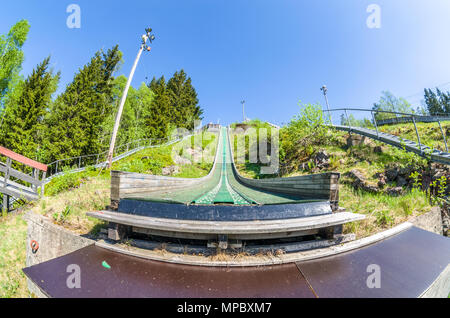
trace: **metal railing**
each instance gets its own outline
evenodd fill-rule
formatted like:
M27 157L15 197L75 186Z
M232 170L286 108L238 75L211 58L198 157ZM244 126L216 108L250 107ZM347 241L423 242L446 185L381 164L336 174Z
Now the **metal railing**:
M352 127L352 121L349 116L349 111L351 115L356 112L361 112L370 113L371 119L368 120L373 126L379 139L380 135L379 127L380 120L377 120L376 114L387 114L394 115L400 123L403 120L413 123L418 144L421 151L422 151L423 147L417 126L417 122L422 122L425 116L417 114L378 110L369 109L349 108L338 108L336 109L324 110L322 111L328 113L328 118L329 124L334 126L337 124L333 124L332 114L341 112L341 117L338 119L340 120L344 119L344 121L347 125L342 126L348 126L350 132L353 128L357 128L358 126ZM426 122L437 122L440 131L445 145L446 152L448 153L448 146L445 134L440 121L447 120L450 116L448 113L445 117L441 116L432 116L434 120ZM352 119L358 120L354 116ZM342 125L341 121L338 125ZM444 115L443 113L438 115Z
M428 123L444 121L450 121L450 114L436 114L434 115L416 115L415 117L415 121L418 122ZM402 117L394 116L396 117L381 119L377 119L377 125L379 126L386 125L390 125L404 123L411 123L412 121L411 117Z
M103 167L107 165L108 150L95 154L84 155L56 160L48 164L47 181L56 176L68 172L75 172L84 170L87 166L99 167ZM150 139L141 139L132 141L115 147L113 157L113 162L124 158L138 151L146 148L167 145L174 143L190 135L178 135L168 141L168 138Z

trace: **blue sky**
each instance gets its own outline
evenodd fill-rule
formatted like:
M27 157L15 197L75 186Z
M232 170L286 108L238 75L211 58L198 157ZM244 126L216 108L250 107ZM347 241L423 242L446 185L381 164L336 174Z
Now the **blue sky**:
M265 0L167 0L163 1L65 0L22 0L3 2L0 14L0 33L6 33L15 22L25 17L31 24L29 38L24 47L25 57L22 74L26 75L46 56L51 55L54 69L63 72L59 92L71 81L76 71L87 62L97 50L109 48L117 43L124 54L124 63L118 74L128 75L137 52L141 35L146 26L151 26L156 36L151 53L143 55L135 75L133 86L137 87L148 78L164 75L169 77L182 67L191 76L205 114L205 120L226 124L242 118L240 100L246 99L246 116L283 124L299 111L298 102L324 102L319 88L324 84L328 85L331 108L346 107L370 108L384 90L389 90L398 96L408 97L413 105L419 105L423 88L446 84L441 87L450 90L450 43L448 39L450 28L450 1L446 0L369 0L311 0L307 1ZM369 29L366 24L368 4L377 3L381 8L381 29ZM73 3L81 6L81 29L68 29L66 7Z

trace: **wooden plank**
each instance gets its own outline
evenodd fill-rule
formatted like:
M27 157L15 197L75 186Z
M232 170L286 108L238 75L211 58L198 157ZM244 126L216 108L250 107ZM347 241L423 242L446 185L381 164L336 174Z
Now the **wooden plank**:
M40 197L37 194L30 191L19 190L16 188L12 188L14 187L6 186L8 187L1 188L1 193L17 198L29 200L36 200Z
M26 157L16 153L4 147L0 146L0 154L31 167L36 168L42 171L47 171L48 168L47 165L43 164Z
M25 181L32 184L40 187L43 181L41 181L38 179L36 179L31 176L14 169L10 168L9 171L9 175L12 177L17 178L23 181ZM7 172L7 168L4 166L0 166L0 172L6 173Z
M252 234L285 232L309 230L323 228L361 220L366 216L359 214L346 212L330 214L325 215L292 219L253 221L199 221L172 219L155 218L128 214L108 211L99 211L97 212L88 212L86 215L110 222L132 226L167 231L194 233L238 234Z
M7 158L6 165L6 169L4 178L3 182L3 186L6 187L9 179L9 175L11 168L11 158Z

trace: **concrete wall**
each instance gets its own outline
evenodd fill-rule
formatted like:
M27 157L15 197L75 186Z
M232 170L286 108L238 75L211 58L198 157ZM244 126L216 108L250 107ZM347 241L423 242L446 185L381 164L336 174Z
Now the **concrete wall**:
M422 229L441 235L443 235L443 225L441 211L440 207L433 207L431 211L416 217L412 218L409 222Z
M49 218L32 212L28 212L25 217L28 225L26 247L26 266L29 267L49 260L58 257L62 256L75 251L79 249L95 243L95 241L75 234L52 222ZM45 297L45 295L36 287L34 283L28 280L28 286L31 293L38 297ZM34 239L39 245L39 249L34 253L32 252L31 243Z

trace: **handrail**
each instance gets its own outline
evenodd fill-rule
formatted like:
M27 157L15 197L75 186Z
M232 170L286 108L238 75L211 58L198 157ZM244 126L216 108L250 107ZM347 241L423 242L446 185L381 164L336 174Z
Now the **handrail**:
M338 108L334 109L326 110L324 108L323 112L343 111L347 110L356 111L373 112L386 113L402 115L407 116L414 116L418 117L423 116L437 116L441 115L450 116L450 113L438 113L431 115L423 115L415 113L407 113L391 111L380 110L372 109L352 108Z
M26 157L4 147L0 146L0 154L26 165L30 167L38 169L38 170L46 172L48 168L48 166Z
M48 166L26 157L4 147L0 146L0 154L6 157L6 163L0 162L0 173L4 174L1 180L0 191L3 195L2 202L2 215L5 216L10 207L10 197L23 198L34 200L38 198L38 188L41 187L42 196L44 189L43 185L48 168ZM11 166L13 160L23 164L29 167L33 168L31 175L25 173L15 169ZM22 182L26 183L31 185L27 186L21 183ZM42 179L40 176L40 171L42 171ZM20 180L21 182L19 183L15 181Z
M53 175L58 173L61 166L65 165L60 163L73 161L72 162L71 166L76 165L78 169L82 168L83 164L83 159L88 158L96 158L91 164L95 165L102 164L106 158L108 152L107 150L102 152L94 154L83 155L61 159L56 160L48 164L50 168L49 175ZM147 138L149 139L140 139L129 142L115 147L115 154L120 156L120 155L141 147L151 145L151 141L160 141L166 139L164 138L153 139ZM133 148L133 144L138 145ZM102 157L105 156L105 158Z
M70 161L72 160L78 162L74 165L78 167L67 172L77 172L82 171L86 167L90 165L97 167L103 166L107 164L106 157L108 150L100 153L96 154L85 155L57 160L53 162L48 165L48 167L55 166L54 172L50 167L48 178L46 179L47 183L53 177L62 173L62 170L58 169L62 166L58 163ZM122 159L124 155L129 156L137 150L152 147L159 146L156 144L152 145L150 141L158 141L167 140L166 143L158 144L161 145L169 145L175 142L179 141L188 136L192 136L192 133L197 133L202 130L194 130L191 134L185 135L177 135L172 139L163 138L153 139L141 139L129 142L130 143L123 144L115 148L115 156L113 162L118 159ZM82 159L88 157L97 157L96 161L86 165L82 166ZM137 142L137 147L133 148L129 147L129 145ZM123 152L118 152L116 149L124 148L126 147ZM100 156L105 155L105 158ZM73 165L66 165L69 166L75 166Z
M413 113L407 113L391 111L379 110L371 109L349 108L334 108L336 109L323 110L323 112L328 112L329 117L330 125L333 126L331 114L333 112L339 111L344 112L347 120L347 126L351 134L352 128L347 111L355 111L366 112L371 113L372 118L372 122L375 127L377 138L380 138L380 135L378 127L381 120L377 120L373 113L384 113L405 116L400 118L410 118L414 126L418 144L421 153L424 145L422 144L416 122L418 118L425 117L427 116ZM450 117L450 113L437 113L427 117L435 117L442 135L445 146L446 151L448 154L448 149L447 140L439 119L440 115L445 115L445 119Z

